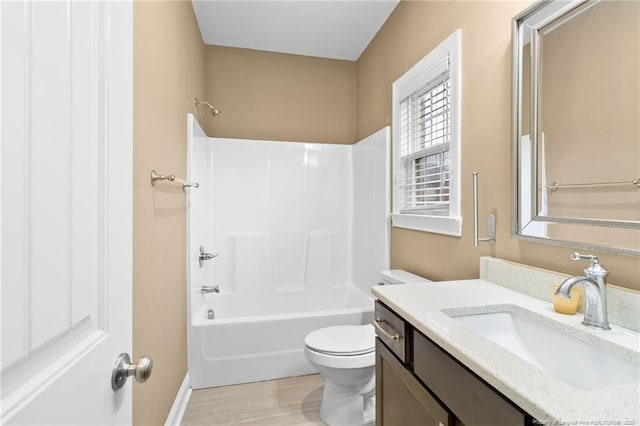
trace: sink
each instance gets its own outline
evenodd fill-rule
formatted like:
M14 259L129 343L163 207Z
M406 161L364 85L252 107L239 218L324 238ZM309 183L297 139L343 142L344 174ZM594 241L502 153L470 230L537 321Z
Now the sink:
M519 357L578 389L591 390L640 382L640 365L615 354L604 350L540 323L533 312L524 314L515 310L490 313L450 315L455 319L472 330L508 350Z

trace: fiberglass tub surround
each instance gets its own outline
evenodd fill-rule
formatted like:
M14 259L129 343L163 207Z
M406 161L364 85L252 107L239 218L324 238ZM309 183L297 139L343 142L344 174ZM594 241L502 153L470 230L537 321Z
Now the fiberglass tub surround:
M189 178L201 186L189 194L189 367L193 386L197 388L315 373L303 356L304 337L315 329L336 325L357 325L371 322L373 305L369 290L378 280L379 271L387 267L387 162L388 130L384 129L355 145L339 145L207 138L190 116ZM198 265L199 246L217 256ZM218 285L220 293L201 293L202 285Z

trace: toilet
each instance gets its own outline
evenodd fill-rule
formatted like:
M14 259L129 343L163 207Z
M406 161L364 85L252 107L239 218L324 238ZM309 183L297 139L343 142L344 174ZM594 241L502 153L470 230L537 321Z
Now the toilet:
M328 327L316 330L306 336L304 352L307 359L324 379L324 389L320 412L321 419L330 426L348 426L371 425L375 424L375 331L371 324L364 325L344 325ZM386 270L381 272L381 285L392 285L413 282L429 282L429 280L402 270Z

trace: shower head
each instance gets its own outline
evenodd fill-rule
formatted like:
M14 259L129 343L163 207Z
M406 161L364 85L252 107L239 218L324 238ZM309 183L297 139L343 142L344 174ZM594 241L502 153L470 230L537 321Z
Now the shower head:
M205 101L197 100L199 99L195 98L195 104L198 105L205 105L210 109L212 116L215 116L221 113L221 111L212 106L209 102Z

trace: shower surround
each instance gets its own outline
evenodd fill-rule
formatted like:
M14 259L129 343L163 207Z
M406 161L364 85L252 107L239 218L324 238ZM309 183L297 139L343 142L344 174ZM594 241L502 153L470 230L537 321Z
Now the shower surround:
M189 115L189 179L200 184L199 188L190 190L188 198L189 368L193 388L198 388L240 383L314 373L303 354L304 337L313 330L331 325L367 323L371 321L373 304L368 289L378 281L379 271L388 267L388 158L389 130L385 128L355 145L342 145L207 138L193 117ZM199 246L218 256L199 265ZM219 285L220 293L201 293L202 285ZM214 312L214 319L207 319L210 309Z

